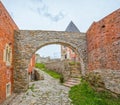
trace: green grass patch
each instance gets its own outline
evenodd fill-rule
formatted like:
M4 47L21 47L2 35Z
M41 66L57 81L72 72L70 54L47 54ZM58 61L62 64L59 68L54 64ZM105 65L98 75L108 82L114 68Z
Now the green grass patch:
M33 85L29 86L29 90L30 88L33 93L35 86L35 85L36 84L31 84Z
M97 92L91 88L91 87L86 81L82 81L81 84L75 86L71 88L71 90L69 92L69 97L71 98L73 105L120 105L120 97L118 98L113 97L110 92L106 91L102 92Z
M44 71L54 78L59 79L60 79L61 75L56 72L46 69L43 69L43 71Z
M41 63L36 63L35 67L40 69L45 72L51 76L56 79L60 79L61 78L61 74L58 73L54 71L46 69L45 65Z
M37 63L36 62L35 67L41 69L45 69L45 65L42 63Z

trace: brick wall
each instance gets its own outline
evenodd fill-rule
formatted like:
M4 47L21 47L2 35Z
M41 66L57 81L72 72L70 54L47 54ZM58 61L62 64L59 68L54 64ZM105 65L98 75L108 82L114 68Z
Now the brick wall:
M106 88L111 91L117 94L120 94L120 9L119 9L117 10L111 14L107 16L101 20L97 22L94 22L87 32L87 39L88 57L88 68L89 72L88 73L90 80L94 79L93 80L94 83L97 84L97 81L96 83L94 82L95 78L94 75L98 76L97 75L97 74L101 75L101 80L96 80L99 81L103 81L105 85L105 89Z
M13 59L12 62L11 66L7 67L5 62L3 61L3 57L4 53L5 45L8 44L11 46L12 50L13 53L13 47L14 41L13 36L14 38L13 34L14 36L14 30L17 30L18 28L11 18L10 16L3 5L2 4L0 1L0 103L4 101L6 98L6 84L10 82L11 82L11 88L12 86L11 92L12 94L13 88Z
M89 70L104 69L120 70L120 9L117 10L104 18L101 20L97 22L94 22L87 32L87 37L88 55L88 68Z

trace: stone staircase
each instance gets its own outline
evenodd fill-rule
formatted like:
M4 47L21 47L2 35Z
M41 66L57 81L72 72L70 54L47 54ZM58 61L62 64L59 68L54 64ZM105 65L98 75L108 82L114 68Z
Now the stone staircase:
M79 69L74 67L75 68L72 68L70 75L71 78L80 78L81 77L80 72L80 70Z
M80 78L69 78L63 85L68 87L72 87L76 85L80 84Z
M72 87L76 85L80 84L80 79L81 75L80 70L80 65L76 64L75 65L71 65L70 68L70 77L69 78L63 85L68 87Z

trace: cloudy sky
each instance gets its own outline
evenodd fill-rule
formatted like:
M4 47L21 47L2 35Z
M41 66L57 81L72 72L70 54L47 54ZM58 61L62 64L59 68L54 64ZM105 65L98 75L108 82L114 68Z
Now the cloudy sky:
M4 5L12 17L13 19L20 29L42 30L53 30L64 31L71 20L74 22L81 32L86 32L91 24L94 22L92 21L98 21L103 18L107 15L116 10L119 8L120 8L120 0L1 0ZM58 47L56 47L51 50L52 52L52 56L57 56L60 55L56 53L60 52L60 48ZM43 48L43 50L41 53L41 55L46 53L46 52Z

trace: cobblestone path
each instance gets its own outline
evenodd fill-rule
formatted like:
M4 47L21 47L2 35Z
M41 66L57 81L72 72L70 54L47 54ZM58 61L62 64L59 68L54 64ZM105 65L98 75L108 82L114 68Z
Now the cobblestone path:
M59 81L51 77L47 74L42 71L41 71L44 76L44 80L43 80L32 82L30 84L31 89L27 89L29 90L25 93L22 93L18 95L8 104L6 105L72 105L71 102L71 101L68 97L69 88L64 86L59 83Z

